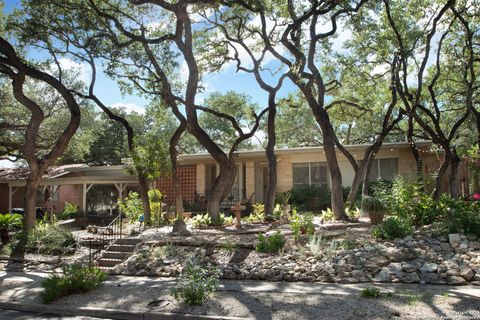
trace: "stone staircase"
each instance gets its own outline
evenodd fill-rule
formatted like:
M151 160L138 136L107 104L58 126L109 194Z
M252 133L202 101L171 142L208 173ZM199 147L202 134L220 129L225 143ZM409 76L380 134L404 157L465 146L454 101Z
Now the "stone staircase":
M113 270L113 267L127 259L133 252L137 244L143 240L136 238L122 238L120 239L116 239L112 245L102 252L101 257L97 261L99 267L107 271Z

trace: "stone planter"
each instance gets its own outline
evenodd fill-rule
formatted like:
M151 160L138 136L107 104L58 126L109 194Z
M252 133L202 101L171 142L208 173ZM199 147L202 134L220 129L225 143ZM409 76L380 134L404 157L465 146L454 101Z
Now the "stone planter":
M167 212L163 214L163 218L166 220L172 220L176 218L176 213L174 212Z
M370 210L367 212L369 217L372 224L375 225L382 223L385 215L385 211L376 211Z

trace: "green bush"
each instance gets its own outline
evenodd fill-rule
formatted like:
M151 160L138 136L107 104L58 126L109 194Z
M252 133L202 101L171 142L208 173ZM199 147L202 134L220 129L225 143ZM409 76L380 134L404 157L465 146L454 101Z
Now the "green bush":
M294 210L291 216L290 223L290 227L295 240L297 241L301 234L305 234L309 236L313 235L315 231L315 227L313 223L313 213L307 212L300 214L295 210Z
M12 231L10 230L21 228L23 223L23 219L22 215L18 214L12 214L8 213L2 214L0 212L0 230L5 230Z
M391 240L397 238L401 238L406 236L412 233L412 228L408 221L401 219L397 217L392 216L386 218L383 223L373 228L372 233L373 236L378 239L382 239Z
M163 217L162 206L163 195L160 190L156 189L152 189L148 191L148 193L149 201L150 205L152 225L155 226L161 226L166 225L170 222L169 221Z
M207 227L212 226L223 226L232 225L233 223L233 217L230 216L226 216L224 213L220 213L218 219L212 219L207 212L204 214L198 214L191 218L192 227L197 228Z
M258 252L267 253L278 253L283 248L285 244L285 240L283 235L278 231L276 233L267 237L262 234L259 235L258 239L258 243L256 247L256 251Z
M190 257L186 262L185 266L171 291L172 296L177 300L184 302L191 305L202 305L210 295L215 292L218 286L218 280L220 275L220 271L218 268L210 269L205 269Z
M129 192L129 193L123 202L119 200L117 204L120 210L129 218L130 222L134 222L138 221L140 217L143 213L143 208L141 200L138 193L136 192Z
M382 293L378 288L374 287L365 287L367 288L363 288L361 292L361 297L368 298L377 298L381 297Z
M325 209L330 206L331 199L330 198L330 192L327 187L314 186L306 185L299 185L301 186L296 186L290 190L290 200L291 204L300 210L321 210Z
M76 293L86 292L97 288L107 277L106 273L95 267L82 268L80 265L72 265L64 268L63 275L54 274L41 282L42 286L44 290L41 294L42 301L45 303L49 303L65 296Z
M210 215L209 217L208 213L204 213L206 214L198 214L192 217L191 221L193 229L194 228L198 228L207 227L212 225L212 221Z
M66 202L65 201L65 206L61 216L62 219L69 219L78 217L83 215L83 211L79 209L77 205L72 203Z
M336 217L334 213L331 209L332 208L326 208L326 210L322 210L321 213L322 213L322 217L325 222L330 221L335 221L336 219Z
M243 220L247 222L254 223L264 222L265 220L265 208L263 203L256 203L252 204L252 209L251 214L243 218Z
M27 237L26 250L29 252L34 252L42 254L59 255L70 254L74 252L76 244L76 241L71 231L54 223L49 223L45 221L38 221Z

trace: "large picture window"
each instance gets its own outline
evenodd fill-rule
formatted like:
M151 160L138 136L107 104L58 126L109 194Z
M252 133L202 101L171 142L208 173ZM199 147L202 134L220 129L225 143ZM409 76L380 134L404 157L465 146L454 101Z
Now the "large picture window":
M327 166L326 163L316 162L309 163L293 163L293 186L303 185L324 186L328 186Z
M383 180L388 181L392 181L398 173L398 158L389 158L387 159L375 159L373 163L370 171L368 180L371 181Z

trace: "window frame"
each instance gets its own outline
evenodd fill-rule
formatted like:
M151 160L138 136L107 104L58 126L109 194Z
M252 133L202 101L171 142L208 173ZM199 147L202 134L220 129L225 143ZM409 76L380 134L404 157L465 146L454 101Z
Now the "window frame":
M304 185L312 186L325 187L329 188L328 167L326 162L322 162L318 161L316 162L302 162L292 163L292 187ZM295 183L294 180L294 173L295 165L301 165L307 167L304 165L308 165L308 184L302 183ZM321 167L325 167L326 169L325 174L326 172L326 179L324 183L316 183L312 184L312 164L318 164L320 168Z

